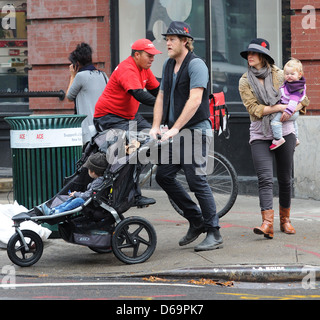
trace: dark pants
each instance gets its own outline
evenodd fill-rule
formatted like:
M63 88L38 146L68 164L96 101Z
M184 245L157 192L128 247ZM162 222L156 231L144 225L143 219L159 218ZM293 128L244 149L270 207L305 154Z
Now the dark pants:
M140 114L136 114L135 118L133 120L129 120L116 115L110 114L108 114L104 116L99 118L94 118L94 124L97 131L100 132L110 129L120 129L125 131L134 130L141 131L145 129L151 129L151 124L146 120Z
M258 182L260 206L262 211L273 209L273 162L274 156L276 161L277 178L279 186L279 204L285 208L290 208L291 204L292 188L293 157L296 143L296 137L293 133L284 137L286 141L282 146L272 151L269 148L272 142L273 141L257 140L253 141L251 145L251 149L254 166L258 177Z
M203 217L206 229L215 228L219 228L219 218L216 212L216 207L212 192L208 184L203 170L206 164L210 141L211 138L206 139L206 136L201 135L201 139L200 143L195 143L194 131L192 133L192 139L191 143L181 139L178 146L173 142L168 153L169 161L164 164L162 162L158 167L156 176L156 180L158 183L168 195L178 206L183 211L184 215L187 220L198 219ZM183 169L191 192L194 193L199 203L200 207L192 200L187 192L175 178L177 173L181 168ZM191 161L186 161L185 148L192 150L192 157ZM175 156L176 149L180 150L179 161L172 161ZM174 137L175 142L176 137Z

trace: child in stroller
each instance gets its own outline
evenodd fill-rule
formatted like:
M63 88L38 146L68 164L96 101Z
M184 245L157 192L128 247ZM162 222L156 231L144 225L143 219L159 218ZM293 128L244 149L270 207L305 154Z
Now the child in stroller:
M121 261L128 264L142 263L151 257L156 247L157 240L156 233L151 223L147 220L139 216L124 217L123 213L130 209L134 205L135 187L141 168L141 162L133 163L130 159L137 156L141 148L131 153L123 152L124 161L119 161L119 154L114 152L117 148L111 148L116 144L113 142L114 132L108 131L97 134L86 147L81 158L77 163L77 170L73 175L65 179L64 187L52 198L39 206L28 211L17 214L12 218L16 232L10 239L7 246L7 254L12 262L23 267L27 267L36 263L42 255L43 249L43 242L38 234L30 230L20 229L20 224L24 221L32 221L38 224L46 223L50 225L58 225L60 236L63 240L71 243L85 246L94 251L100 253L109 252L111 248L115 256ZM68 190L78 190L84 193L92 179L88 173L88 159L92 160L92 155L101 154L105 157L109 153L107 169L103 172L102 184L97 188L92 188L91 196L81 205L73 209L47 216L39 209L45 205L49 208L54 208L65 201L68 196ZM114 159L111 155L115 155Z
M102 186L104 179L103 175L108 165L106 157L103 153L98 152L94 154L90 155L87 161L83 166L87 168L89 176L93 179L93 182L89 183L86 191L84 192L72 191L74 192L69 192L69 197L66 201L59 205L53 208L49 208L46 204L36 208L43 212L46 215L58 214L59 213L71 210L84 204L92 195L93 190L99 189Z

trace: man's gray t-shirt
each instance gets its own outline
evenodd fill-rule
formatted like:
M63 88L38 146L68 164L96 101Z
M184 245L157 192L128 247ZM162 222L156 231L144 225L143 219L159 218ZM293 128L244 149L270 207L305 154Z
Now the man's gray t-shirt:
M92 71L86 70L77 73L68 93L67 98L71 100L75 100L77 112L77 114L83 114L87 116L82 123L82 128L83 144L90 140L94 132L93 117L95 108L95 104L105 88L106 84L106 80L102 72L95 70Z
M188 72L190 79L190 90L196 88L202 88L206 89L209 79L208 69L206 65L203 60L199 58L194 58L196 59L191 60L188 66ZM173 73L172 86L170 96L170 100L169 117L168 121L170 127L175 122L174 115L174 91L176 83L177 74ZM205 133L207 129L211 132L212 129L211 124L209 119L200 122L193 126L188 129L201 129ZM162 79L160 87L160 90L164 91L164 74L168 59L164 62L163 70Z

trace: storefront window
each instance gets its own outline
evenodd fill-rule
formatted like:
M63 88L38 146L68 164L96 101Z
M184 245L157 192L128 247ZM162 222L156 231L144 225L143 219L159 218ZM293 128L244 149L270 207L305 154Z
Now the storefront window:
M169 26L172 21L184 21L190 25L193 37L195 38L195 53L199 56L208 61L208 48L210 44L210 39L206 27L209 23L208 14L206 11L208 0L118 0L116 8L118 9L118 29L119 37L115 40L119 40L119 61L123 61L132 53L130 48L133 42L140 38L147 38L152 41L157 49L164 53L156 56L151 68L156 77L160 80L162 76L162 70L163 64L168 57L166 43L162 34L166 32ZM147 106L141 105L139 111L152 123L153 109Z
M248 0L211 1L212 31L212 88L213 92L225 91L227 103L240 101L240 97L238 91L239 78L247 71L246 61L240 57L240 52L244 50L252 39L256 37L257 32L256 13L256 6L255 1Z
M26 1L19 1L11 0L8 5L8 1L0 1L0 21L1 19L0 31L0 90L5 92L18 91L24 91L28 90L28 72L29 68L28 61L27 30L27 23L26 19L27 11L27 5ZM25 100L17 98L8 100L12 102L23 101ZM0 101L8 101L7 98L1 98Z
M161 76L163 63L168 58L167 53L166 44L162 35L167 31L171 21L184 21L191 25L192 33L195 39L195 53L205 59L206 52L205 29L205 0L119 0L119 30L120 62L130 54L130 45L136 40L140 38L149 38L159 50L164 53L161 55L157 55L152 67L153 72L159 79Z
M153 73L160 79L163 63L167 57L166 44L161 34L165 32L172 21L177 20L184 21L190 24L195 41L195 53L206 60L208 66L211 70L211 92L217 92L221 91L225 92L226 100L232 111L244 112L238 89L239 79L247 70L247 62L240 56L240 52L246 49L250 41L254 38L259 37L267 39L271 46L271 52L278 66L282 67L282 1L274 0L142 0L119 0L119 43L120 61L126 58L130 53L130 46L136 39L146 37L154 42L155 46L162 51L163 55L157 55L152 67Z
M153 67L153 71L157 77L161 77L162 68L163 62L168 58L166 44L164 38L161 34L166 32L169 26L172 21L184 21L191 26L191 33L195 40L195 53L204 59L206 59L205 22L205 0L177 0L173 1L169 0L148 0L146 3L146 29L147 38L153 41L156 47L163 52L159 60L158 59Z

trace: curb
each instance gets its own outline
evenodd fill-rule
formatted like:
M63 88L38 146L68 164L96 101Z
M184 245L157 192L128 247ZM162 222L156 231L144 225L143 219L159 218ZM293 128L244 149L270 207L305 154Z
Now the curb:
M199 268L186 268L164 271L151 274L150 275L162 277L161 276L185 278L208 278L231 281L248 282L280 282L301 281L305 278L316 280L320 278L320 266L300 265L257 265L243 266L239 266L222 266L210 268L206 267Z
M253 283L274 283L297 282L304 281L307 286L312 285L316 280L320 280L320 266L302 265L251 265L249 266L222 266L210 268L206 267L186 268L152 272L148 273L144 272L139 272L120 274L108 275L104 277L100 275L99 278L115 278L119 279L124 278L136 278L151 277L181 279L208 279L218 281L231 281ZM33 274L26 273L16 274L23 277L36 276ZM57 276L57 278L64 278L64 276ZM88 276L82 276L83 279Z

